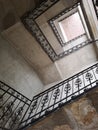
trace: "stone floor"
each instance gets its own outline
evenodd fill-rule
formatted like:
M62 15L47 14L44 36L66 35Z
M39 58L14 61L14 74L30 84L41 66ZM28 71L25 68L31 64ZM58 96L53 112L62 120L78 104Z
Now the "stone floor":
M41 121L30 128L27 130L98 130L98 88L95 89L82 97L74 102L65 106L62 108L58 110L49 116L42 120Z

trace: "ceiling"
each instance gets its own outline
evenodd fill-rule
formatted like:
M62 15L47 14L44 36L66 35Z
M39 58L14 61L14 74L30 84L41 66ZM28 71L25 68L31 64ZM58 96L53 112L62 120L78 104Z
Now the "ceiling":
M45 0L0 0L0 32L1 32L13 25L19 21L20 21L20 17L26 12L33 9L37 6L42 2Z

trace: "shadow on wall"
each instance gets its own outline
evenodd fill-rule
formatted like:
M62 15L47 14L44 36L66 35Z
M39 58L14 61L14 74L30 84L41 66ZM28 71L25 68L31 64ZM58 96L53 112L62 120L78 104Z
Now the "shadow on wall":
M14 13L12 12L8 12L4 18L3 21L3 25L4 29L6 29L15 24L16 23L16 19Z

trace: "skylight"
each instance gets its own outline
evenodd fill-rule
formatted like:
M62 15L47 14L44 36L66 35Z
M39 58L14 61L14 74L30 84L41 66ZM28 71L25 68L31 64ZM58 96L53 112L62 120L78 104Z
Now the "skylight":
M78 12L75 13L68 17L60 21L59 24L62 34L64 38L65 42L68 42L84 34L85 32L81 19Z

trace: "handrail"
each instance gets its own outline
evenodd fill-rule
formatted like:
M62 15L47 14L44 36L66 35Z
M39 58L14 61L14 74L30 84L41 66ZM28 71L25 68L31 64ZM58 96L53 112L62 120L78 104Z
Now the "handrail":
M19 124L21 119L24 115L24 113L28 110L29 106L30 108L31 100L26 97L25 96L14 89L12 88L8 85L1 81L0 82L0 129L3 130L9 130L14 129L12 130L16 129Z
M50 88L49 88L46 90L34 96L33 99L46 92L57 86L58 86L62 83L68 80L70 80L78 75L79 75L85 71L89 70L88 69L87 67L87 69L83 70L80 72L79 72L76 74L67 79L66 79L55 85ZM95 64L88 68L90 68L91 68L96 65L98 65L98 63Z
M17 130L22 130L30 125L35 123L40 120L40 119L45 117L49 114L53 112L59 108L73 101L89 91L90 91L98 86L98 63L95 64L67 79L42 92L37 95L33 97L33 100L31 100L26 97L17 91L12 88L8 85L1 81L0 82L0 128L4 129L5 130L12 130L10 129Z
M98 85L98 63L97 63L93 65L71 77L57 84L50 88L35 96L34 97L28 111L26 115L24 115L28 118L26 118L21 122L20 123L18 127L20 130L38 121L42 118L46 116L54 111L59 108L65 105L66 104L71 103L69 102L73 101L84 94L93 89L97 87Z
M21 93L11 87L7 84L1 81L0 80L1 83L11 89L16 92L20 95L22 96L31 102L33 100L31 100L25 96Z
M31 100L26 97L22 94L17 91L8 85L1 81L0 82L0 128L3 130L22 130L27 127L35 123L40 120L40 119L45 117L56 110L67 104L72 102L76 99L90 91L98 86L98 63L95 64L85 69L69 78L64 80L48 89L44 91L33 97L33 99Z

